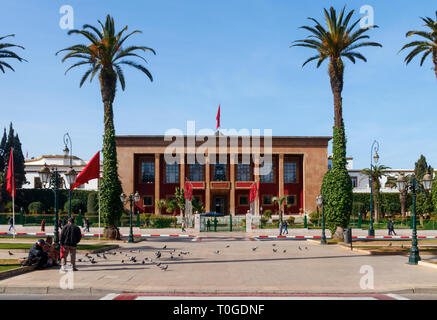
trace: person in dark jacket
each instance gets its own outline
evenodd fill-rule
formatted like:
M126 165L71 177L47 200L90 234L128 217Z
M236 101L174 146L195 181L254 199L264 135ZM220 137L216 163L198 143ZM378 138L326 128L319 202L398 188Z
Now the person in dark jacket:
M47 266L48 254L43 249L45 242L43 239L39 239L32 247L29 252L28 258L27 259L23 264L23 265L28 266L35 264L37 269L42 269Z
M67 258L70 253L71 256L71 264L73 268L73 271L77 271L76 264L76 249L77 245L80 241L82 236L80 228L74 224L74 218L72 217L68 219L68 224L64 226L62 230L60 239L60 243L64 250L62 262L62 268L64 268L66 264Z

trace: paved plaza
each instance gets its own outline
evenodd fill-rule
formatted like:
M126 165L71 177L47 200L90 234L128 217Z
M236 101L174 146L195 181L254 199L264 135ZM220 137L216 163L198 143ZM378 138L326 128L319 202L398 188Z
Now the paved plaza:
M323 246L313 241L282 239L284 240L248 238L246 233L210 234L192 238L152 238L133 244L119 241L120 249L114 250L115 255L107 253L105 259L92 254L97 263L93 264L81 253L76 257L86 262L78 262L79 271L74 273L74 290L64 290L60 288L60 280L65 275L56 268L37 271L17 276L0 281L0 292L8 294L56 293L60 294L68 291L74 294L137 292L168 293L188 292L197 293L307 293L357 293L362 294L384 292L391 293L414 292L437 292L437 270L418 265L412 266L407 264L408 257L402 256L373 256L351 251L338 245ZM370 271L374 274L374 287L365 289L361 288L362 278ZM156 263L169 267L164 272ZM434 258L436 256L423 256L422 260ZM161 258L156 258L156 251L161 251ZM0 258L5 258L7 253L1 253ZM130 261L130 257L135 257L136 262Z

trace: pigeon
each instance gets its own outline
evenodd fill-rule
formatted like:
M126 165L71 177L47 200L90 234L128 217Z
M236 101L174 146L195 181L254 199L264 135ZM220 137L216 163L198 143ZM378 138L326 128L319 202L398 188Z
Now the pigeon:
M85 253L85 257L89 258L89 254L87 253Z
M305 246L305 250L308 250L307 246L306 248Z
M97 253L96 256L100 258L102 257Z
M156 252L155 253L156 257L159 258L161 257L161 255L160 251Z
M173 255L171 255L170 258L173 259L174 259Z
M145 259L149 261L152 262L152 259L149 257L148 257Z
M121 263L124 263L124 260L121 260Z
M302 249L299 245L298 248L299 250L303 250Z
M190 253L187 251L182 251L181 250L180 254L186 255Z
M142 262L143 266L145 264L145 260L143 260Z
M273 252L275 252L276 254L277 250L278 249L273 248Z
M9 255L13 255L14 254L10 251L8 251Z
M255 251L257 249L257 245L256 247L254 247L253 246L252 251Z
M215 253L218 254L221 252L218 250L216 250Z
M226 244L226 248L229 248L230 247L229 243L227 246Z
M161 270L166 271L168 269L168 265L166 265L161 267L160 266Z
M166 249L167 247L168 246L164 245L163 249Z
M159 267L161 264L162 263L158 263L155 265Z
M106 259L107 259L106 255L104 254L103 253L103 258Z
M82 262L82 258L81 260L79 257L78 262Z
M97 263L93 258L91 261L92 264L96 264Z
M285 250L284 248L283 253L286 253L286 249Z
M391 241L388 246L392 246L392 245Z
M403 248L403 244L401 244L401 248Z
M274 244L273 242L272 246L276 246L275 242Z
M178 256L181 257L181 254L179 252Z

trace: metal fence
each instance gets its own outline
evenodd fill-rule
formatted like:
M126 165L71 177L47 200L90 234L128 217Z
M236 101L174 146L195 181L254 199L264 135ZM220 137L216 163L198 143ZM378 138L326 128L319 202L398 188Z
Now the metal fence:
M216 217L210 217L200 216L200 232L226 232L241 231L245 231L245 218L236 216L228 215L230 216Z

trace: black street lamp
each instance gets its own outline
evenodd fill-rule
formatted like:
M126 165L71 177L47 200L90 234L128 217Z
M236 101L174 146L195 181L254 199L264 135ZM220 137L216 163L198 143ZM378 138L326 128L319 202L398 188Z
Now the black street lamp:
M58 218L58 209L57 192L60 184L59 175L56 167L52 171L45 163L39 172L38 172L41 180L44 185L49 183L49 188L53 189L54 195L54 212L55 216L54 227L54 236L55 250L59 250L60 245L59 244L59 232L58 227L59 229Z
M322 245L327 244L327 241L325 231L325 220L324 203L323 198L320 194L316 199L317 206L322 208L322 230L321 243Z
M373 225L373 162L377 163L379 159L378 151L379 149L379 144L375 139L371 146L370 171L370 175L369 179L370 183L370 221L368 233L368 236L375 236L375 231ZM375 152L374 156L373 152Z
M128 243L134 243L133 232L133 227L132 223L133 223L132 219L133 213L133 204L134 202L138 202L140 200L140 196L138 192L134 193L136 194L130 194L128 198L123 192L120 196L120 199L124 204L126 200L129 201L130 205L130 231L128 241Z
M421 258L420 258L417 240L416 215L416 196L417 192L423 193L427 196L429 191L431 190L433 181L431 176L428 172L422 179L422 184L418 183L413 173L410 183L407 183L403 174L400 174L397 180L397 187L400 192L407 191L405 192L411 191L412 195L413 204L412 209L412 219L413 223L412 238L412 244L410 252L409 260L408 264L413 265L417 265Z
M77 176L77 172L73 169L72 164L72 142L70 137L68 133L66 133L63 138L64 144L64 153L65 157L71 156L70 157L70 169L65 173L66 179L69 185L69 205L68 218L71 218L71 188L72 186L75 182ZM68 144L70 144L70 148L68 148Z

